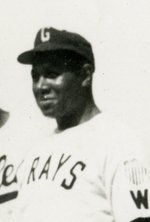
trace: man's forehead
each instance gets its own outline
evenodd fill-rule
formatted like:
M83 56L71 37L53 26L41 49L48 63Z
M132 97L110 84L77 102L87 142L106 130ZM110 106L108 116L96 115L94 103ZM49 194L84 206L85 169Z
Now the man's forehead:
M69 66L68 68L67 63L59 59L60 60L55 60L51 61L53 60L45 61L41 61L32 65L33 69L37 69L48 70L63 71L65 71L69 70Z
M64 65L60 65L59 63L55 64L57 63L45 62L47 61L38 63L32 65L32 70L36 70L34 71L39 70L39 71L41 70L44 71L42 70L47 71L61 71L65 70L65 69Z
M80 55L77 55L69 51L58 51L54 53L39 53L35 55L33 63L33 67L51 69L65 70L63 71L68 70L75 70L77 66L81 61L81 57L78 56Z
M36 53L34 57L33 64L33 65L36 64L42 64L47 63L52 64L59 63L65 61L66 57L65 55L61 54L61 55L57 53Z

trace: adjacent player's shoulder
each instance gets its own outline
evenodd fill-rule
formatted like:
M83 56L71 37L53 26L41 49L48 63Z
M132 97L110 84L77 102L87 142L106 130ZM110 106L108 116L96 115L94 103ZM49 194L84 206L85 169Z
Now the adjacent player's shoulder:
M4 110L0 108L0 129L3 125L4 127L4 125L7 121L9 117L9 112L5 111Z

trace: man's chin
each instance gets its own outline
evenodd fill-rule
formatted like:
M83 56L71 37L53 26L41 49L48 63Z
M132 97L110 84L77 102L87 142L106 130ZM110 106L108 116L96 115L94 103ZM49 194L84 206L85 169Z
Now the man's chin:
M52 118L55 118L56 114L55 116L56 112L55 114L54 110L49 110L41 109L42 112L44 116Z

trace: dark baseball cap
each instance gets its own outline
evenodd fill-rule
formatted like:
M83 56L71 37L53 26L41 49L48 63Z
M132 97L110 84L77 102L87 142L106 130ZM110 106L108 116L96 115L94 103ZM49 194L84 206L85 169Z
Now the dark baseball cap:
M33 64L33 62L37 54L40 53L45 52L56 53L61 50L70 51L76 53L84 58L92 65L94 70L95 65L94 62L94 58L91 44L84 38L80 35L76 33L69 32L65 30L58 30L54 28L50 27L52 28L43 28L39 30L36 36L33 49L25 52L21 54L18 56L18 60L20 63L27 64Z

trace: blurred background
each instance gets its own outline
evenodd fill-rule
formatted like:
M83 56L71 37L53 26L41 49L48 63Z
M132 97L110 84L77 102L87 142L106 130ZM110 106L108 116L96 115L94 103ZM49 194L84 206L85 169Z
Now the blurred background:
M13 127L13 131L15 135L22 138L23 134L27 136L32 134L37 135L48 135L51 127L53 127L54 122L42 116L35 103L31 88L30 65L25 66L17 63L16 57L22 52L32 48L34 39L37 32L41 27L54 27L60 29L65 29L79 33L85 37L92 43L96 62L96 70L94 80L94 87L93 89L96 101L101 110L110 114L115 118L124 122L137 131L138 136L143 139L146 148L149 152L150 142L149 134L150 128L150 87L150 29L150 0L117 0L113 1L109 0L39 0L10 0L1 1L0 14L1 15L0 28L0 107L10 111L10 123Z

